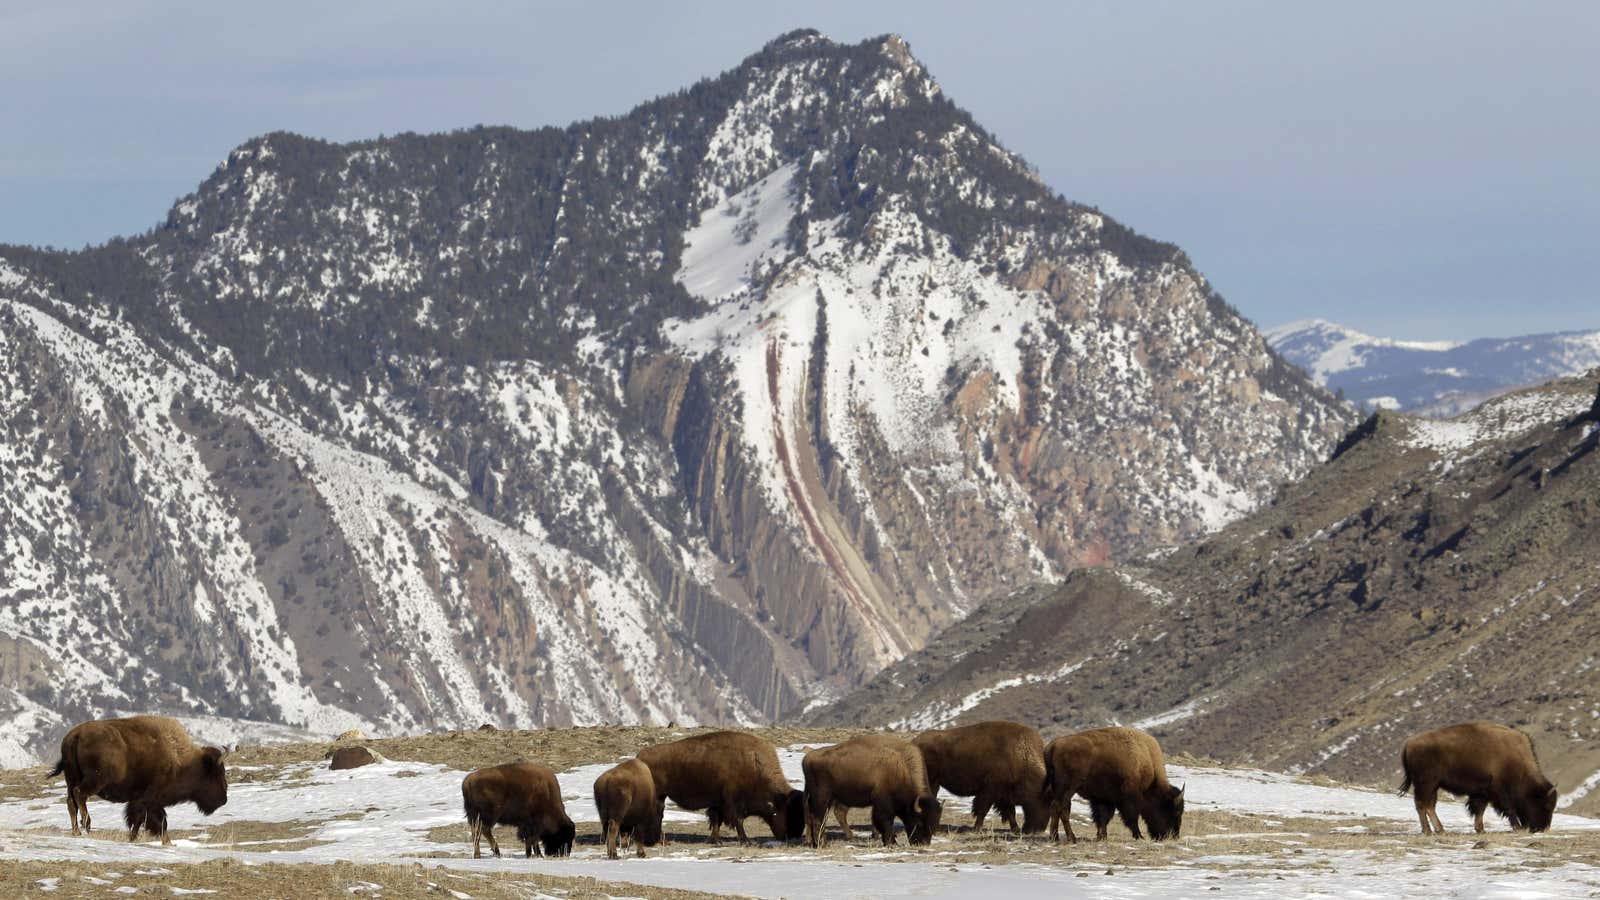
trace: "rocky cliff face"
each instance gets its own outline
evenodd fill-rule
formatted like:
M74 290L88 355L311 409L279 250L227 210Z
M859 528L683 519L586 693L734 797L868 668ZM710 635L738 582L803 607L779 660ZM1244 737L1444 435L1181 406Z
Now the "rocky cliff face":
M1399 747L1408 734L1465 720L1488 719L1523 727L1534 736L1541 759L1575 812L1600 811L1600 696L1594 676L1600 624L1600 369L1589 375L1495 398L1465 417L1437 422L1380 411L1345 441L1336 458L1285 490L1274 502L1201 541L1110 568L1075 572L1059 586L1031 588L987 604L844 700L810 715L815 722L889 722L916 729L1003 716L1033 722L1050 734L1119 722L1153 730L1169 749L1345 778L1397 784Z
M734 70L616 118L533 132L493 129L336 145L278 133L244 144L152 233L76 254L0 249L3 564L13 576L0 591L0 663L27 676L1 698L20 746L94 711L158 708L332 730L649 720L762 721L835 696L913 650L994 592L1215 530L1323 458L1352 422L1349 412L1276 356L1177 251L1056 196L945 95L897 37L846 46L800 31L777 40Z

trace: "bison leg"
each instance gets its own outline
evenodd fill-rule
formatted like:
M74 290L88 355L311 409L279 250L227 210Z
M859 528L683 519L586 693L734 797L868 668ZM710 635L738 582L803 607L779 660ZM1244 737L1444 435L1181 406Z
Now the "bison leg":
M1109 824L1116 814L1116 808L1111 804L1089 800L1091 819L1096 828L1096 841L1105 841L1108 837L1108 828Z
M1444 832L1443 826L1438 820L1436 809L1438 790L1438 785L1417 782L1414 787L1414 803L1418 813L1423 834L1427 835Z
M1051 838L1059 843L1057 828L1057 822L1064 828L1067 842L1075 844L1078 840L1073 830L1070 818L1071 814L1072 793L1067 793L1065 797L1059 800L1054 807L1054 818L1051 825Z
M1071 801L1077 787L1059 778L1053 784L1053 796L1050 803L1050 836L1053 841L1060 843L1058 825L1064 826L1067 842L1076 844L1077 838L1071 825Z
M843 804L834 804L832 810L835 819L842 833L842 839L847 842L851 841L853 837L849 823L849 808Z
M76 785L69 784L67 790L66 797L72 836L80 835L79 816L79 809Z
M141 829L145 825L146 813L144 807L136 803L129 803L125 806L124 815L125 823L129 830L129 842L135 842Z
M473 858L481 858L480 843L480 821L476 818L471 818L469 822L473 847Z
M741 844L746 844L750 842L745 829L743 818L736 815L732 820L737 834Z
M896 840L894 830L894 813L892 808L880 803L873 806L871 816L872 827L881 839L884 846L896 846Z
M90 832L90 814L88 806L89 795L80 784L75 788L69 788L69 796L76 796L78 816L81 821L82 831L86 833ZM73 834L78 834L78 823L74 822Z
M482 832L489 842L493 855L497 858L501 858L501 852L493 831L494 823L486 821L482 825Z
M825 790L814 788L808 784L804 793L804 804L806 824L806 841L812 848L821 848L825 835L825 817L832 804Z
M707 809L711 843L716 846L721 843L720 833L723 825L723 819L720 808L714 805Z
M981 830L985 819L993 803L993 798L985 791L980 791L974 798L972 808L974 819L973 830Z
M1484 814L1489 802L1487 798L1478 796L1471 796L1466 803L1469 813L1473 816L1475 832L1480 834L1485 831L1484 822Z
M167 814L164 807L155 806L147 808L145 823L150 834L160 836L162 846L171 846L171 841L167 826Z
M1144 839L1139 827L1138 809L1131 800L1123 800L1118 805L1118 811L1124 824L1130 831L1134 840Z
M996 809L1012 834L1016 834L1021 831L1016 818L1016 807L1012 804L1008 802L997 804Z
M620 825L618 819L610 818L605 821L605 843L608 859L618 859L618 849Z

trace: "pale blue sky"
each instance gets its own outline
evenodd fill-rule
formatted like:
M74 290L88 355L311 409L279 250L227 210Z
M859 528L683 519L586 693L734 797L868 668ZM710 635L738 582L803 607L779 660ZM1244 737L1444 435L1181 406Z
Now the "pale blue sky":
M1236 306L1264 326L1314 315L1405 338L1461 338L1600 326L1600 296L1593 271L1600 234L1600 3L1070 3L814 2L782 9L734 2L683 4L342 2L198 3L149 0L0 0L0 242L77 246L143 230L248 137L279 128L339 140L491 123L530 127L613 113L727 68L784 30L808 25L847 42L890 31L903 35L951 96L1070 199L1092 203L1145 234L1178 243Z

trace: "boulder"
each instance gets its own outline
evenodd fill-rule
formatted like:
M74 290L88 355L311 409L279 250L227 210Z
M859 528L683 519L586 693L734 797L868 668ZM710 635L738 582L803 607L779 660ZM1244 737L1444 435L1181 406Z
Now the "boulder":
M382 757L364 746L350 746L336 749L331 755L330 769L334 770L351 769L381 761Z

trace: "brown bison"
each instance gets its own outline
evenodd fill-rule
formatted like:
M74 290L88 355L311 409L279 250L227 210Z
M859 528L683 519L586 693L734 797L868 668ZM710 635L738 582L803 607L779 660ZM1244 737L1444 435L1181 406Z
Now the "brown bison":
M773 744L746 732L716 731L650 747L638 752L638 759L648 765L659 800L670 799L683 810L707 810L712 842L719 843L722 826L731 823L742 842L748 840L743 821L748 816L760 817L779 841L799 837L804 827L804 792L793 789L783 774Z
M896 844L892 822L899 817L912 844L928 844L938 827L942 808L928 779L921 751L908 741L885 736L860 736L830 747L808 752L801 761L805 780L804 796L809 844L813 847L821 846L824 816L836 806L871 808L872 827L885 846Z
M1404 779L1399 789L1401 795L1412 789L1423 835L1445 831L1435 810L1439 789L1467 797L1467 808L1473 816L1476 832L1484 832L1483 814L1490 805L1515 828L1539 832L1549 829L1557 801L1557 788L1541 774L1531 738L1519 730L1487 722L1472 722L1429 731L1410 737L1402 747Z
M1036 729L1009 721L989 721L950 729L926 731L911 742L922 752L930 788L936 794L942 788L955 796L973 796L974 828L981 828L990 808L994 806L1013 833L1019 830L1013 807L1021 806L1025 815L1022 830L1034 834L1045 829L1048 807L1041 793L1045 776L1044 743Z
M169 845L166 807L192 801L207 816L227 803L227 778L220 748L195 745L180 723L168 717L139 716L92 721L75 726L62 740L61 755L50 776L65 773L69 816L75 835L90 828L88 800L96 795L108 801L125 803L124 817L131 841L136 840L141 827L160 837L163 845Z
M1141 817L1153 840L1179 837L1184 807L1184 790L1171 786L1166 777L1163 753L1154 738L1140 731L1122 726L1094 729L1053 739L1045 748L1045 772L1043 794L1050 802L1050 831L1052 839L1059 841L1058 823L1064 824L1068 841L1077 842L1069 819L1072 795L1076 794L1088 801L1099 841L1107 838L1107 827L1114 814L1118 814L1135 839L1141 839L1139 824Z
M599 819L604 830L607 854L610 859L618 858L617 849L621 840L631 837L638 856L645 856L644 847L660 843L662 810L650 768L638 759L630 759L603 773L594 784L594 797Z
M480 839L486 837L495 857L502 855L492 829L498 824L516 825L519 840L523 843L526 857L532 857L536 840L541 844L541 856L570 856L575 836L575 825L566 813L559 785L554 770L535 763L518 762L477 769L466 776L462 783L463 808L471 830L474 858L481 858Z

